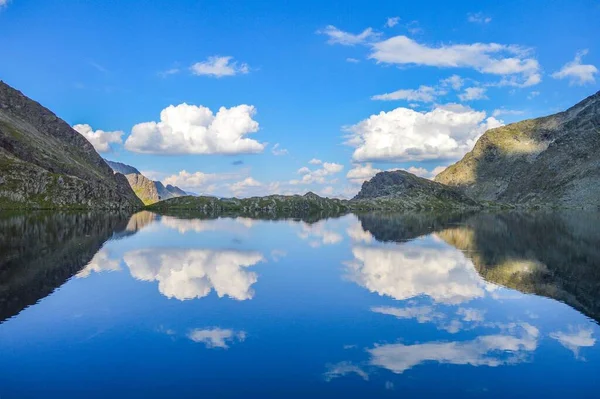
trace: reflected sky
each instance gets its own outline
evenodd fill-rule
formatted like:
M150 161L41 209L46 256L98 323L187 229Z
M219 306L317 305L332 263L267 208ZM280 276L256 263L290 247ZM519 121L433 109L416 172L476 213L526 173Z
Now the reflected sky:
M498 214L494 215L352 215L311 221L238 218L205 219L188 215L162 216L144 212L134 215L1 215L0 308L4 317L0 330L0 397L105 397L117 393L131 398L258 397L421 397L425 396L498 397L514 396L593 397L600 387L597 377L600 365L598 314L596 293L600 287L599 261L597 215Z

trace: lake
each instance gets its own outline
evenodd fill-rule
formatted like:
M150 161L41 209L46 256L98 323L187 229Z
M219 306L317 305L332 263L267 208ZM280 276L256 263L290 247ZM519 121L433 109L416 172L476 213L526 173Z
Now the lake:
M188 214L161 216L144 211L132 216L122 214L36 212L0 214L0 398L310 398L513 397L598 397L600 393L600 326L600 214L577 212L555 213L393 214L344 215L339 217L269 220L236 217L210 218Z

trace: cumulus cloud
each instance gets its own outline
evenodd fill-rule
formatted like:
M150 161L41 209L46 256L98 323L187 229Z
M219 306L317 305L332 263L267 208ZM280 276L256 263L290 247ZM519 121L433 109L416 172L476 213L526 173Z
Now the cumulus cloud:
M590 64L582 64L582 57L588 53L587 49L577 52L574 60L567 63L559 70L553 73L551 76L556 79L569 79L569 85L582 85L595 83L595 77L594 75L598 73L598 68Z
M461 88L464 84L464 79L462 78L458 75L455 74L445 79L442 79L440 83L443 87L448 86L452 87L452 89L456 90L460 90Z
M124 133L123 131L111 131L109 132L101 130L95 130L88 124L77 124L72 127L73 129L85 137L93 146L97 152L102 153L110 152L112 149L111 144L122 144L122 137Z
M465 89L463 93L459 94L458 96L461 101L467 101L483 99L487 99L487 96L485 94L487 89L483 87L470 87Z
M175 106L171 105L160 112L160 122L147 122L136 124L132 129L131 134L125 143L125 148L134 152L157 154L228 154L257 153L262 152L266 145L255 140L245 137L259 130L259 123L252 119L256 112L254 107L250 105L241 105L229 108L221 107L215 115L208 107L183 104Z
M271 152L272 152L273 155L279 156L286 155L288 154L288 150L283 148L281 148L279 143L276 143L272 148Z
M325 162L320 163L320 160L314 159L308 162L315 165L320 164L321 168L312 170L307 167L303 167L298 170L298 174L302 175L302 178L298 180L299 179L291 180L289 183L293 185L304 184L313 184L311 183L323 184L327 183L327 177L338 173L342 171L344 167L343 165L335 163Z
M370 162L365 164L357 164L350 170L348 172L346 176L352 183L357 184L361 184L365 181L369 180L378 173L382 171L382 169L374 168Z
M231 329L223 329L216 327L215 328L203 329L194 329L188 333L188 338L193 341L198 343L202 343L209 349L217 348L228 349L230 344L236 342L243 342L246 337L246 333L243 331L235 331Z
M376 39L381 35L376 32L370 27L358 34L354 34L347 32L341 30L332 25L328 25L325 29L317 31L318 34L323 34L329 37L327 43L332 44L338 44L348 46L353 46L359 44L363 44Z
M529 56L530 51L519 46L491 43L487 44L483 43L448 45L443 45L436 47L431 47L421 44L406 36L396 36L391 38L372 44L372 52L369 57L380 63L385 63L399 65L421 65L446 68L472 68L482 73L505 76L510 75L519 77L518 81L506 81L523 86L529 86L539 83L541 79L539 62Z
M184 189L196 192L199 194L207 193L209 194L213 192L215 188L214 183L218 181L222 181L228 179L238 178L240 174L214 173L206 173L199 171L191 173L183 170L176 174L166 177L162 181L165 185L169 184L180 187Z
M400 18L401 17L388 17L386 21L385 26L390 28L395 26L399 24Z
M187 249L165 248L154 248L131 251L124 255L125 264L129 267L131 275L138 280L150 282L157 281L159 292L169 298L175 298L182 301L206 296L214 289L220 298L226 296L238 300L252 299L254 293L251 287L257 280L256 273L245 270L265 259L259 252L230 250Z
M572 327L569 331L563 332L562 331L552 332L550 335L551 338L556 340L564 347L572 351L576 358L579 358L579 352L582 347L591 347L595 345L596 339L594 338L592 329L588 329L581 327L574 329Z
M226 76L233 76L239 74L247 74L251 68L245 63L238 64L238 62L234 61L232 56L210 56L207 60L193 64L190 69L194 75L202 75L220 78Z
M416 89L402 89L389 93L375 95L370 98L373 100L403 100L415 102L431 102L435 101L440 92L433 87L423 85Z
M319 165L323 163L322 160L314 158L312 159L308 162L308 163L312 165Z
M233 194L237 196L241 196L248 188L255 187L262 187L262 183L251 177L247 177L246 179L239 181L229 185L229 188Z
M469 341L443 342L433 342L413 345L395 344L388 344L376 346L367 350L371 357L370 364L387 369L394 373L399 374L425 362L436 362L442 364L464 365L497 367L503 365L520 363L528 360L530 354L537 349L539 334L538 329L526 323L521 323L514 326L511 333L481 336Z
M422 295L427 295L436 302L447 304L459 304L485 295L486 291L493 289L479 275L472 264L463 253L452 248L440 247L441 248L423 247L412 245L400 245L391 247L355 246L352 250L355 259L346 263L347 269L347 278L370 291L399 300L403 300Z
M373 115L355 125L345 128L350 133L345 143L356 148L352 156L355 162L376 161L418 161L440 159L459 159L472 148L478 138L488 129L500 126L503 124L493 117L486 118L486 113L482 111L476 111L466 106L455 104L450 104L443 106L439 106L428 112L420 112L407 108L397 108L391 111Z
M491 22L492 18L483 14L484 13L478 12L476 13L468 13L467 16L467 20L472 23L485 24Z

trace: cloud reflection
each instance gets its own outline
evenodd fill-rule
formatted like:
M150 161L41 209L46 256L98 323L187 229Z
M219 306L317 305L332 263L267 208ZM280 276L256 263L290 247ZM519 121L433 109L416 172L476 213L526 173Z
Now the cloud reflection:
M398 300L403 300L422 295L427 295L437 302L448 304L459 304L475 298L483 297L486 291L492 288L479 275L474 268L472 263L459 251L452 248L440 247L422 247L414 245L397 245L381 247L357 246L352 249L355 260L346 262L348 278L372 292L391 297Z
M205 297L214 289L219 297L227 296L239 300L251 299L254 293L251 287L257 280L257 274L244 269L265 260L263 255L257 252L250 251L194 249L162 249L156 248L132 251L124 254L124 260L134 278L144 281L158 281L160 293L167 297L182 300Z
M579 352L582 347L591 347L595 345L596 339L592 337L593 332L592 329L586 329L582 327L575 329L571 328L570 331L564 332L559 331L550 333L550 337L558 341L564 347L572 351L576 358L580 358Z

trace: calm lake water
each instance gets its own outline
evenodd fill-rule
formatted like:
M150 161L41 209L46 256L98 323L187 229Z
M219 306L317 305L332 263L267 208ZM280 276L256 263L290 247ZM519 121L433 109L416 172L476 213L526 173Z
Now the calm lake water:
M0 398L374 398L445 397L599 397L600 393L600 240L600 214L587 213L545 214L398 215L378 214L302 220L264 220L245 218L204 219L191 215L163 216L142 212L133 216L119 215L37 213L0 215Z

